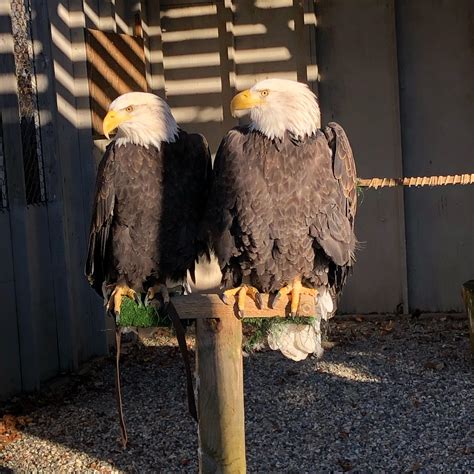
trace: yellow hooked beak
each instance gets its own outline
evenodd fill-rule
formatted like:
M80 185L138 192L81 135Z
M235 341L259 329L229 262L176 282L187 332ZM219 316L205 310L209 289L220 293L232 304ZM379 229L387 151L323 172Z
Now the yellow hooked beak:
M247 89L236 95L232 100L230 106L231 112L233 116L235 116L235 112L241 110L246 110L251 108L262 104L263 102L262 98L258 95Z
M109 111L105 117L103 123L103 132L107 139L110 139L109 134L114 130L122 123L132 118L131 115L124 111Z

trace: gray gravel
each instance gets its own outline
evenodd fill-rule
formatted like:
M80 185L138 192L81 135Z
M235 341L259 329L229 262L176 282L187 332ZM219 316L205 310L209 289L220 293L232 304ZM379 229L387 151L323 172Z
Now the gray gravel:
M433 319L402 319L392 322L381 320L359 322L342 319L332 323L331 340L337 343L321 360L309 359L302 362L292 362L273 352L260 352L245 358L247 461L249 472L437 472L474 472L474 375L467 335L467 325L464 320L437 317ZM123 357L123 380L126 418L131 442L126 452L119 446L113 387L113 368L111 358L92 363L81 375L56 382L36 398L22 398L4 409L32 417L33 422L22 429L22 438L6 446L0 453L0 471L29 472L37 470L45 472L196 472L196 426L187 414L184 393L184 369L174 341L163 332Z

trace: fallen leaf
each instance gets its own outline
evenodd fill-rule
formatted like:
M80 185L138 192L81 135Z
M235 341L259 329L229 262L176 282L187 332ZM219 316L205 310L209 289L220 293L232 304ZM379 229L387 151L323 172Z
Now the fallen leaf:
M421 404L420 400L416 397L412 397L411 400L412 403L415 408L419 408Z
M381 330L387 333L388 333L394 330L395 324L393 320L389 320L387 323L381 326Z
M327 341L322 341L321 345L323 349L328 350L332 349L333 348L337 345L337 342Z
M342 439L347 439L349 436L349 432L343 430L339 432L339 437Z
M348 460L344 459L340 459L339 461L338 459L338 463L344 472L347 472L353 469L353 467L352 463Z
M462 447L461 453L465 455L470 455L474 453L474 448L467 446L463 448Z
M20 439L22 435L18 428L25 426L31 422L31 418L25 416L21 417L16 417L12 415L6 414L0 420L0 449L2 449L7 445L12 443Z
M442 362L430 361L425 362L425 363L423 367L426 369L437 370L444 368L445 364Z

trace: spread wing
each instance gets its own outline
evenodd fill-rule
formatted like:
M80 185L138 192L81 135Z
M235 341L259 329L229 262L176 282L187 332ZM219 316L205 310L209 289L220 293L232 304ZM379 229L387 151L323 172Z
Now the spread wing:
M102 283L106 280L107 272L106 268L107 264L107 249L114 212L116 194L114 185L115 171L114 152L112 146L108 146L99 166L96 181L96 190L93 208L93 213L90 230L87 257L85 269L85 273L92 287L102 296Z

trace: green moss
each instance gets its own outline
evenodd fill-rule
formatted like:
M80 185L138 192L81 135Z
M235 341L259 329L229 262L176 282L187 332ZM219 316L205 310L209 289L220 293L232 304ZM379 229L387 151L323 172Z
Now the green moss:
M124 298L121 307L120 318L117 323L120 327L148 327L171 326L171 323L168 317L159 313L153 306L149 306L139 305L134 301L128 298Z
M117 325L121 327L171 327L172 323L167 314L163 311L159 311L152 305L146 307L142 304L138 304L133 300L129 298L123 298L121 307L120 318L117 322ZM168 292L171 297L175 296L182 295L184 291L182 285L175 286L177 287L168 288ZM184 326L189 325L189 321L185 320L181 321ZM145 294L140 295L142 301L144 300Z

